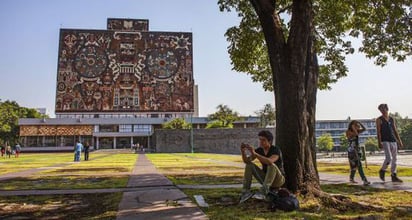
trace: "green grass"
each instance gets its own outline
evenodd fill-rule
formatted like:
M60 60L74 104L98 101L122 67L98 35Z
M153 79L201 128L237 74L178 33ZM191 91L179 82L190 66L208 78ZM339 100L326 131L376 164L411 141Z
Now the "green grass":
M318 162L317 165L319 173L320 172L324 172L338 174L348 175L349 173L349 164L337 163L322 163ZM363 164L363 169L365 173L366 176L377 176L381 166L377 165L368 165L366 168ZM399 166L397 168L397 172L398 176L402 177L405 176L412 176L412 168Z
M412 198L412 193L407 193L399 191L391 191L366 187L343 185L325 185L321 188L326 192L347 196L353 201L366 203L383 209L383 212L371 209L349 209L344 212L338 212L333 209L323 207L317 199L307 199L300 197L300 207L299 211L287 212L280 211L272 212L269 207L269 204L259 200L251 199L242 204L238 204L239 195L241 191L240 189L184 189L184 191L191 199L195 195L202 195L210 207L201 209L207 214L210 219L218 220L233 219L245 220L274 219L357 219L361 217L373 219L410 219L412 216L411 210Z
M1 181L0 190L16 190L39 189L80 189L103 188L121 188L126 187L129 175L136 161L136 154L126 153L90 153L90 161L82 161L79 163L72 162L73 158L73 153L55 153L51 154L25 154L14 160L8 160L5 167L11 169L10 167L24 167L19 171L35 168L39 168L41 165L50 168L44 171L35 173L27 177L17 178ZM57 164L63 165L61 167L55 166Z
M344 211L330 208L317 199L299 197L301 205L300 211L288 212L279 211L275 212L270 211L267 203L252 199L242 204L238 204L239 195L242 189L225 189L221 188L209 189L186 189L182 190L193 200L193 195L203 195L210 207L202 210L212 219L355 219L359 217L374 219L412 219L412 193L400 191L393 191L346 184L334 185L322 185L322 189L326 192L346 196L352 201L371 205L370 209L354 208L344 208ZM136 161L136 154L108 153L91 153L91 161L82 161L78 163L73 163L73 153L65 154L26 154L17 159L6 159L0 162L1 169L24 170L47 166L49 170L36 173L32 176L0 181L0 189L5 190L16 189L77 189L100 188L117 188L126 187L128 175ZM115 219L117 209L122 193L104 193L96 194L29 196L6 196L0 197L0 219L6 219L22 217L29 219L43 219L52 216L58 219ZM189 184L193 185L206 184L238 184L242 182L243 174L242 162L239 155L200 154L156 154L146 155L161 173L165 175L175 183L180 185ZM322 172L327 172L348 175L348 164L332 164L318 163L318 169ZM399 167L399 176L411 176L412 168ZM368 175L375 175L380 167L369 166L365 170ZM56 164L63 164L63 167L55 167Z
M238 200L242 189L225 189L221 188L209 189L184 189L183 191L193 199L193 195L203 195L210 208L202 208L210 219L252 219L256 220L261 219L356 219L360 217L374 219L408 219L412 218L412 193L400 191L392 191L360 186L345 184L322 185L322 189L326 192L345 196L353 201L363 204L371 204L373 208L367 209L342 207L346 211L342 211L325 206L317 199L300 197L301 206L301 210L288 213L281 211L274 212L270 211L267 203L252 199L243 204L238 204ZM159 170L176 184L218 184L241 183L243 176L243 168L233 165L233 162L237 162L242 163L240 157L236 160L233 155L227 155L201 154L153 154L147 155ZM327 172L348 175L348 164L333 164L319 163L317 168L323 172ZM380 167L374 166L369 166L371 170L365 169L367 173L374 175ZM407 168L399 167L400 174L407 175L411 169Z
M146 155L154 164L159 171L172 181L176 185L188 184L188 185L221 184L236 184L242 181L244 169L240 167L232 165L233 155L223 155L211 154L209 158L207 158L207 154L190 154L180 153L178 154L148 154ZM225 158L230 158L229 160L225 160ZM228 162L226 163L217 163L219 162Z
M22 196L10 196L0 197L0 219L76 219L83 220L96 219L103 220L116 219L118 205L122 197L122 193L100 193L98 194L59 195L44 195Z
M63 153L41 153L37 154L27 153L22 153L18 159L13 156L10 158L0 158L0 175L8 173L21 171L29 169L51 166L52 165L64 163L69 161L73 161L73 154Z

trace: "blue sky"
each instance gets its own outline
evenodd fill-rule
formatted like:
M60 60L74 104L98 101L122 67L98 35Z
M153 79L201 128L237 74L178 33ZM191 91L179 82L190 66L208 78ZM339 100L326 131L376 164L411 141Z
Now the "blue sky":
M199 86L199 108L200 116L206 116L216 111L216 106L220 104L227 105L244 116L252 115L268 103L274 104L274 93L263 91L261 84L252 82L248 75L232 71L227 50L228 43L224 36L225 30L239 23L235 13L223 13L219 11L216 1L206 0L76 0L69 1L57 0L38 0L34 1L18 0L0 0L0 25L1 29L0 42L0 100L16 100L20 105L28 107L46 107L50 116L54 116L59 28L86 29L106 29L107 18L120 18L149 19L149 31L193 32L194 74L195 83ZM360 53L346 58L350 75L332 86L332 91L319 91L317 102L317 119L346 119L349 115L353 118L373 118L379 115L377 105L382 102L388 103L390 110L412 118L412 104L411 100L412 90L412 63L410 58L404 63L391 62L384 68L374 66L372 61L367 59Z

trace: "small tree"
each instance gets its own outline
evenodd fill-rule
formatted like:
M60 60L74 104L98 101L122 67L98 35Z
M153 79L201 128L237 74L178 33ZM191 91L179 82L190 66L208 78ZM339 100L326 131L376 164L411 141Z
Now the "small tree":
M276 117L276 113L274 107L270 104L266 104L262 109L255 112L260 119L260 123L261 127L265 127L269 125L274 125L275 123Z
M208 116L209 120L214 121L220 121L220 123L221 127L226 128L232 128L233 126L233 122L236 122L234 121L239 120L239 114L235 111L231 109L226 105L221 104L217 106L217 110L215 113L211 114Z
M331 134L327 133L326 133L322 135L317 139L317 145L319 150L321 151L325 151L329 152L333 148L334 144Z
M192 125L188 123L182 118L176 118L168 122L162 124L162 128L167 129L190 129Z
M206 126L206 129L213 128L233 128L233 125L232 124L227 126L224 126L222 121L214 120L209 122L208 122Z
M347 149L349 142L347 138L345 133L343 133L340 137L340 146L341 146L340 150L345 149Z
M377 138L372 137L368 137L370 138L367 138L364 144L365 146L365 150L367 151L371 151L369 152L373 153L377 150L379 150L378 145L378 143Z
M398 131L401 133L404 128L409 124L410 124L410 119L409 121L408 117L403 118L398 112L394 112L396 113L390 113L389 115L393 118L394 118Z

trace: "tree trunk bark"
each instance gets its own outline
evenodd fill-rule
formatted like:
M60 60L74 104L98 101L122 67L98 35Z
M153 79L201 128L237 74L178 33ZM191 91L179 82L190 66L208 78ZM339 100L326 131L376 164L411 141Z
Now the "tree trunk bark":
M276 144L281 147L283 154L286 177L286 187L292 191L304 194L319 190L320 188L316 164L315 138L314 134L316 98L318 75L319 74L316 54L313 48L313 25L312 3L308 0L294 0L292 10L291 25L287 41L280 23L280 19L275 10L275 5L276 1L270 0L250 0L259 18L264 34L268 49L275 91L276 121Z

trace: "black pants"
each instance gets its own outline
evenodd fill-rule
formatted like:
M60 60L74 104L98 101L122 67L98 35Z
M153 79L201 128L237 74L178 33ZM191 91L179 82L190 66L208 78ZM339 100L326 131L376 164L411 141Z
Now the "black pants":
M90 159L89 158L89 152L84 152L85 161L86 160Z

